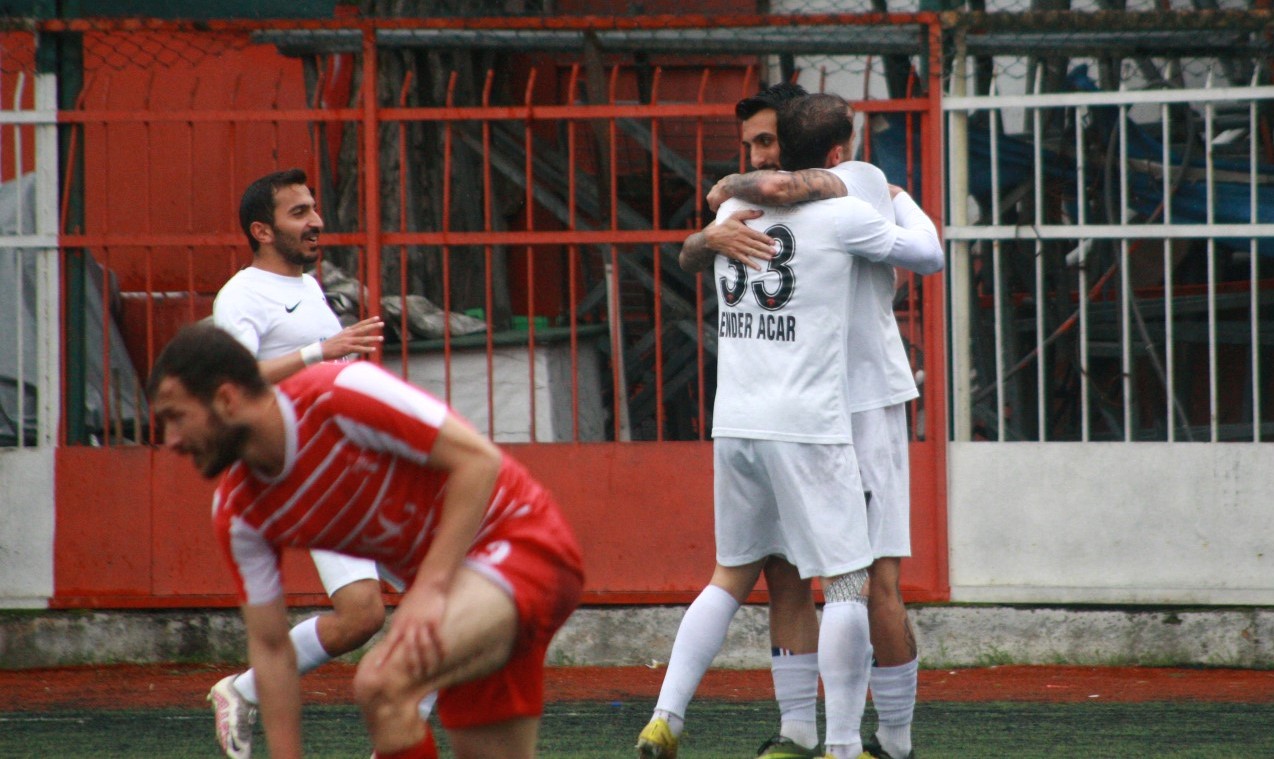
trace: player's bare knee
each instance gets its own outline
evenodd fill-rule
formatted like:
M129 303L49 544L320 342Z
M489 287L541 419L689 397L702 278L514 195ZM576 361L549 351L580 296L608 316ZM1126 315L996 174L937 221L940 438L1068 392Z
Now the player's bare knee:
M866 587L868 583L868 572L865 568L826 579L824 587L824 597L827 602L857 602L865 605L868 600L866 593Z
M776 615L788 617L804 613L808 610L812 613L814 606L814 600L812 590L808 588L797 592L783 591L771 588L769 602Z
M740 603L744 602L754 587L761 574L764 561L759 561L751 564L733 567L718 565L715 569L710 583L726 591Z
M384 625L386 614L378 583L360 582L346 586L333 595L334 624L339 628L337 635L350 650L359 647L377 633Z
M400 668L385 662L381 657L370 654L360 662L353 679L353 688L356 702L366 711L383 708L391 704L396 704L404 698L411 685Z
M873 605L886 604L902 604L902 596L900 584L900 560L895 557L881 557L876 560L869 569L868 595Z
M798 569L784 560L772 558L765 565L764 570L767 586L772 596L777 593L781 593L786 597L796 601L812 599L812 588L809 580L801 578Z
M778 557L771 557L765 561L763 569L766 578L767 584L806 584L807 582L800 577L799 570L793 565L785 560Z
M368 706L376 703L382 699L385 692L385 683L383 675L378 672L374 672L372 667L358 666L353 679L352 684L355 700L366 711Z
M814 607L814 601L811 583L807 580L801 580L798 576L796 582L787 582L771 583L767 577L767 587L769 591L771 609L778 615L787 616L798 615L807 611L812 615Z
M365 643L381 630L385 621L385 614L384 607L380 605L360 607L357 612L349 618L346 627L351 642L355 648Z

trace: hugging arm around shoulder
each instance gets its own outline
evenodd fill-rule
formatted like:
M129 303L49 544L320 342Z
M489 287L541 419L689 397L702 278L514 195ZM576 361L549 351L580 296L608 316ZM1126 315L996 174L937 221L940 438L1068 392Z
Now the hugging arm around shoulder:
M900 192L894 199L896 222L899 227L898 234L890 251L883 262L923 275L934 274L945 267L945 256L933 222L906 192Z

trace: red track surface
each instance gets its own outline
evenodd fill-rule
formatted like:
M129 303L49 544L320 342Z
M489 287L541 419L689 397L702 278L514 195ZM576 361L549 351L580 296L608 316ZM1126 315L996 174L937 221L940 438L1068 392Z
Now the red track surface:
M1005 666L988 668L920 671L919 701L1007 701L1080 702L1096 700L1123 702L1160 701L1203 701L1249 703L1274 703L1274 671L1217 669L1118 668L1050 666ZM197 665L121 665L98 667L0 671L0 712L23 712L74 709L181 707L201 706L209 686L234 668ZM664 670L641 667L573 667L548 669L545 694L550 701L655 698ZM711 670L698 691L699 698L747 701L772 698L769 670ZM351 704L352 666L332 663L302 679L307 704Z

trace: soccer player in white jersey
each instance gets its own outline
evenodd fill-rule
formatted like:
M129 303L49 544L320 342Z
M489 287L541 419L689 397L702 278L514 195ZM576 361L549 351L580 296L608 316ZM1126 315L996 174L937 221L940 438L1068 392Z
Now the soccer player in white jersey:
M213 321L235 337L258 359L263 376L274 383L316 362L372 353L381 341L381 320L374 316L343 329L317 281L303 270L317 261L323 224L303 170L291 169L265 175L248 186L240 201L240 223L253 253L253 263L235 274L219 291L213 306ZM291 631L301 673L309 672L333 658L361 647L382 627L385 613L375 562L316 549L311 553L324 588L332 602L332 611L302 621ZM256 673L251 670L219 680L208 695L215 712L217 742L231 759L249 759L257 693Z
M868 754L879 759L915 759L910 737L916 695L918 655L914 632L900 593L900 558L910 555L908 442L905 404L919 395L894 315L895 266L925 275L940 271L945 263L934 225L906 192L891 184L886 195L883 176L877 167L858 161L841 161L827 171L781 172L766 170L726 177L709 193L709 205L713 208L732 195L760 203L792 203L848 195L866 199L886 217L892 209L899 225L925 232L933 244L906 249L882 262L861 261L854 274L855 317L853 322L850 379L854 397L853 425L855 446L868 499L868 518L875 560L870 570L869 608L874 656L870 691L879 719L878 732L864 743ZM805 149L801 128L809 110L837 105L817 97L780 110L775 122L781 154L792 153L798 162L811 160L798 154ZM755 247L734 246L731 256L764 261L769 252L757 253Z
M865 485L872 494L867 507L876 559L870 571L869 611L875 659L871 677L872 698L881 722L876 735L864 741L868 753L881 759L912 757L910 732L916 694L918 655L914 633L899 590L900 558L910 555L908 454L903 403L918 395L893 315L894 266L929 275L944 266L941 248L932 246L913 251L913 255L879 263L863 262L856 268L858 303L870 315L851 324L864 348L851 370L866 389L856 394L860 401L855 416L855 441ZM708 196L712 209L734 192L760 203L786 204L850 194L867 200L887 218L890 212L878 168L858 161L841 161L830 173L817 170L779 173L781 150L777 108L803 91L798 85L779 84L740 102L741 137L755 173L725 177ZM813 660L815 616L811 598L800 598L795 571L779 559L766 564L767 585L770 589L774 684L783 719L780 733L762 746L762 754L783 757L805 756L799 748L812 738L817 675ZM690 237L683 248L682 264L693 272L708 267L716 252L756 269L772 256L772 239L742 223L756 212L743 210ZM910 197L892 184L888 187L899 224L937 231ZM895 397L900 403L881 403Z
M780 731L760 746L757 755L783 759L819 756L816 711L818 687L817 653L818 621L809 584L801 579L795 568L780 557L770 557L763 570L769 595L769 617L772 677L781 715ZM762 215L758 209L746 208L729 215L718 215L716 221L686 239L679 259L684 269L695 273L710 268L718 251L758 271L772 253L773 240L744 222ZM736 105L742 146L753 169L780 169L776 111L786 101L809 94L797 84L779 83L742 100ZM703 614L696 608L683 622L670 672L681 671L682 656L677 655L681 649L688 649L685 656L706 666L718 649L717 632L723 630L721 614L711 615L700 624L695 620ZM669 698L671 729L663 740L670 745L654 756L675 756L676 739L685 708L702 673L689 668L682 677L665 677L665 690L670 690L681 680L680 696ZM703 631L701 637L689 632L697 627Z
M715 259L715 279L721 291L717 400L714 412L716 515L718 563L711 583L689 608L678 634L655 714L638 741L639 756L668 758L676 754L676 734L695 686L723 641L731 617L748 594L768 556L781 556L797 568L802 579L822 575L827 603L817 637L817 666L808 696L811 729L819 670L824 678L828 718L827 757L858 757L862 749L859 729L871 656L863 585L872 559L865 500L851 433L852 395L849 382L850 321L855 290L851 273L862 257L877 261L922 255L915 251L940 249L931 224L920 230L899 228L860 199L844 197L841 201L733 214L738 200L721 207L719 219L740 219L777 243L777 254L760 265L746 266L734 259ZM826 112L802 137L811 149L795 168L838 163L852 133L852 121L845 101L830 96L840 113ZM769 757L817 757L817 732L802 739L770 740L761 749ZM888 190L881 177L878 194L888 203Z
M167 447L190 457L205 477L221 476L213 501L213 529L236 580L270 755L276 759L301 757L301 693L280 571L283 547L321 548L376 561L384 577L405 590L385 637L360 660L353 686L378 759L424 759L435 750L417 705L426 694L438 691L438 714L458 759L532 758L543 704L543 661L552 636L578 604L584 578L578 542L551 495L522 467L431 395L366 362L325 363L310 367L272 387L261 375L254 357L232 335L202 322L182 328L157 359L146 388Z

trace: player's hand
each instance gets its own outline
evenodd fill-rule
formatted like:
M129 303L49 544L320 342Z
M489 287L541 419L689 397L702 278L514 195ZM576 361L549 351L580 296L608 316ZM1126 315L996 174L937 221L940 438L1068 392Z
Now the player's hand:
M324 360L336 360L351 354L365 355L373 353L383 342L383 322L378 315L358 322L345 328L322 343Z
M714 212L727 200L734 195L727 187L726 183L733 180L739 175L729 175L717 181L707 195L707 202L710 209Z
M768 261L774 257L775 240L759 231L747 226L744 222L761 217L764 213L758 209L742 209L717 223L709 225L704 231L707 247L726 257L738 261L751 268L758 270L762 269L762 262Z
M904 192L904 188L900 186L892 184L888 184L888 190L890 194L891 199L895 198L899 193Z
M416 589L405 594L393 615L384 642L384 653L379 665L393 661L395 666L403 666L413 679L426 679L437 671L443 659L444 651L439 631L446 606L446 595L441 592L423 591Z

